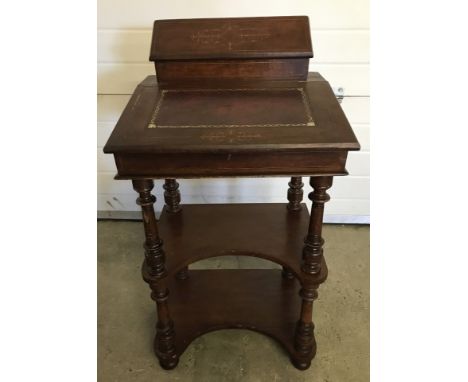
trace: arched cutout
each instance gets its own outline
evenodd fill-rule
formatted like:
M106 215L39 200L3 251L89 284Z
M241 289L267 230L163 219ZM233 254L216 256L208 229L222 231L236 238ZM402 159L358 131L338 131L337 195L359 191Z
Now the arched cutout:
M295 278L301 280L300 274L298 271L298 261L294 262L283 262L274 257L263 254L250 252L238 251L230 251L229 254L212 255L208 254L197 256L196 260L190 263L181 263L176 266L171 273L178 273L187 267L191 270L214 269L279 269L286 268L291 271Z

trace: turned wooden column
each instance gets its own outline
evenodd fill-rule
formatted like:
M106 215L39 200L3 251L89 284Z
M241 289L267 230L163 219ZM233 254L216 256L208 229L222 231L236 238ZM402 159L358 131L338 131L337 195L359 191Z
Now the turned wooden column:
M304 243L302 268L303 272L310 274L320 274L323 251L322 247L324 242L321 235L324 210L324 205L330 198L326 191L328 189L332 186L333 177L329 176L322 177L310 177L310 184L314 191L308 195L312 203L312 205L308 233L305 239Z
M151 298L156 302L158 319L156 327L156 335L154 345L155 352L159 359L161 366L166 369L172 369L177 365L178 361L174 343L175 335L172 321L170 317L167 300L169 293L164 279L167 274L165 267L165 255L162 247L163 243L159 236L156 218L154 211L154 205L156 198L150 193L154 186L153 180L149 179L132 179L133 187L139 194L136 202L141 206L146 240L144 244L145 252L144 277L146 282L148 282L152 291Z
M181 197L179 189L179 183L174 179L165 179L165 183L164 183L163 187L165 191L164 194L164 198L165 202L166 212L171 213L178 213L181 209L180 205ZM188 278L188 267L185 267L177 273L176 276L177 279L184 280Z
M300 211L301 207L300 205L303 199L303 187L304 185L302 181L302 177L291 177L287 194L287 198L289 202L287 205L287 209L292 212ZM289 268L283 266L282 276L286 279L293 279L294 275Z
M288 210L293 211L297 211L301 209L300 205L303 199L303 187L304 185L302 181L302 177L291 177L289 184L288 182L289 187L288 191L287 196L289 202L287 206Z
M165 179L165 183L163 187L165 191L164 196L166 211L173 213L179 212L181 208L180 205L181 198L179 188L179 183L174 179Z
M332 184L333 177L329 176L311 177L310 181L313 191L308 196L312 202L312 206L308 231L304 243L302 264L301 268L303 272L309 275L316 275L320 274L323 255L323 250L322 225L323 221L324 205L330 198L326 191ZM312 282L304 282L299 293L302 299L302 303L300 317L296 327L295 342L295 348L299 353L301 358L296 361L296 367L303 369L308 368L316 351L316 344L314 334L314 326L312 319L313 302L318 296L317 290L319 285Z

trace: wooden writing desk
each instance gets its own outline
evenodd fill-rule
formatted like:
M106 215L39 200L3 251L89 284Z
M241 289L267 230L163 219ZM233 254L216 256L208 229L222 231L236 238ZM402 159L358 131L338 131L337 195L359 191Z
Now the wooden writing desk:
M308 369L316 351L312 319L312 305L317 296L318 285L327 278L327 268L323 255L321 235L324 203L330 199L325 190L331 187L333 176L347 174L345 167L348 151L359 149L359 144L328 83L317 73L307 73L312 50L307 17L269 17L265 18L167 20L155 21L150 59L155 62L157 76L149 76L138 85L106 145L103 152L113 153L118 170L117 179L131 179L139 197L136 202L141 206L146 239L142 276L152 289L151 298L156 301L158 317L154 349L162 367L168 370L176 367L180 356L194 338L206 332L224 328L242 328L255 330L273 337L281 343L298 369ZM182 205L177 178L232 177L238 176L291 176L286 204L228 204ZM284 270L188 270L188 265L198 260L221 255L239 255L260 257L282 265ZM154 212L153 179L165 178L164 193L165 206L158 223ZM310 216L303 202L302 176L310 176L312 208Z

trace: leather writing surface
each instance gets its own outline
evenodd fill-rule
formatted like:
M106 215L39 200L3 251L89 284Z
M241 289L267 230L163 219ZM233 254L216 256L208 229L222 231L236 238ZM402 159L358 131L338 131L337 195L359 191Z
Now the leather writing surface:
M202 127L254 127L297 126L313 126L314 124L308 103L307 96L302 88L281 88L277 89L248 88L244 89L199 89L163 90L148 126L150 128L179 128Z

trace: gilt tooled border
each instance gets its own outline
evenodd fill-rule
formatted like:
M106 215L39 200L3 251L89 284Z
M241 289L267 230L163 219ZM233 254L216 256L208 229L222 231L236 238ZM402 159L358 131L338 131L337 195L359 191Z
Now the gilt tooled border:
M222 128L241 127L280 127L285 126L289 127L311 126L315 126L312 116L307 95L303 88L280 88L276 89L268 88L235 88L231 89L184 89L162 90L160 97L157 103L147 128L214 128L218 127ZM157 125L156 120L164 98L169 91L174 92L201 91L205 92L208 91L271 91L274 90L298 90L301 94L301 96L307 118L307 123L292 123L270 124L219 124L215 125L211 124L203 125Z

